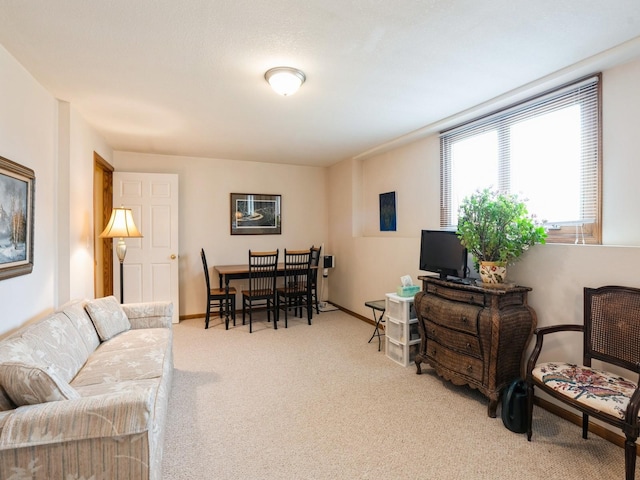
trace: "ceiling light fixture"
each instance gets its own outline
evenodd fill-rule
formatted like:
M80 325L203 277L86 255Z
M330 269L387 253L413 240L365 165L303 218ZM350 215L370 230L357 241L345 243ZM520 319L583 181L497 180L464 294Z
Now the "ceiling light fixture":
M293 95L306 80L305 74L300 70L290 67L275 67L267 71L264 76L267 81L275 92L281 95L286 96Z

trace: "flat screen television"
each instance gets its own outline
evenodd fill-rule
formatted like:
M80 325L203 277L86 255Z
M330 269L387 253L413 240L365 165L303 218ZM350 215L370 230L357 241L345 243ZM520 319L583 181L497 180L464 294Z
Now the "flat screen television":
M447 279L449 276L461 279L466 278L467 270L467 249L463 247L455 231L437 230L422 230L421 237L420 264L420 270L437 273L441 279Z

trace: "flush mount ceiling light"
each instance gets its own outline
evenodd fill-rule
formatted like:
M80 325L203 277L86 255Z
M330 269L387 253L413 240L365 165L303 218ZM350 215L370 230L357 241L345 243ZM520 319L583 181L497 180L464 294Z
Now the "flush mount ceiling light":
M266 80L270 85L274 91L281 95L286 96L293 95L306 80L305 74L300 70L290 67L275 67L267 71L264 76Z

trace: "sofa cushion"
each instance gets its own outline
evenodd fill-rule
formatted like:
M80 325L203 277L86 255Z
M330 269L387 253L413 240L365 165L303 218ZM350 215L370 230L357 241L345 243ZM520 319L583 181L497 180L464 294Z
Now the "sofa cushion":
M53 369L62 380L69 382L83 366L89 356L89 353L82 339L81 335L67 316L59 311L34 324L28 326L0 343L0 363L9 362L18 362L30 365Z
M111 296L88 301L85 307L93 323L100 338L103 342L108 340L114 336L130 329L131 325L123 309L114 296Z
M78 392L74 389L57 374L53 368L27 364L20 362L5 362L0 365L0 380L8 395L17 406L80 398Z
M102 344L89 358L85 365L70 384L75 388L91 385L105 385L134 380L153 379L161 377L166 374L165 365L171 357L171 344L172 334L171 330L163 328L153 329L131 330L123 333Z
M94 351L100 344L100 340L92 321L85 308L87 300L77 300L68 303L62 306L59 311L67 316L71 322L77 329L86 347L88 354Z

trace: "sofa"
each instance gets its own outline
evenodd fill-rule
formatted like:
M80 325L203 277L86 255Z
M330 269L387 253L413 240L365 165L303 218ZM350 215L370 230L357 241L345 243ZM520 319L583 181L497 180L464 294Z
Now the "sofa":
M169 301L120 305L113 296L99 299L72 302L37 322L26 326L0 342L0 480L114 480L161 479L163 437L173 370L171 318L174 307Z

